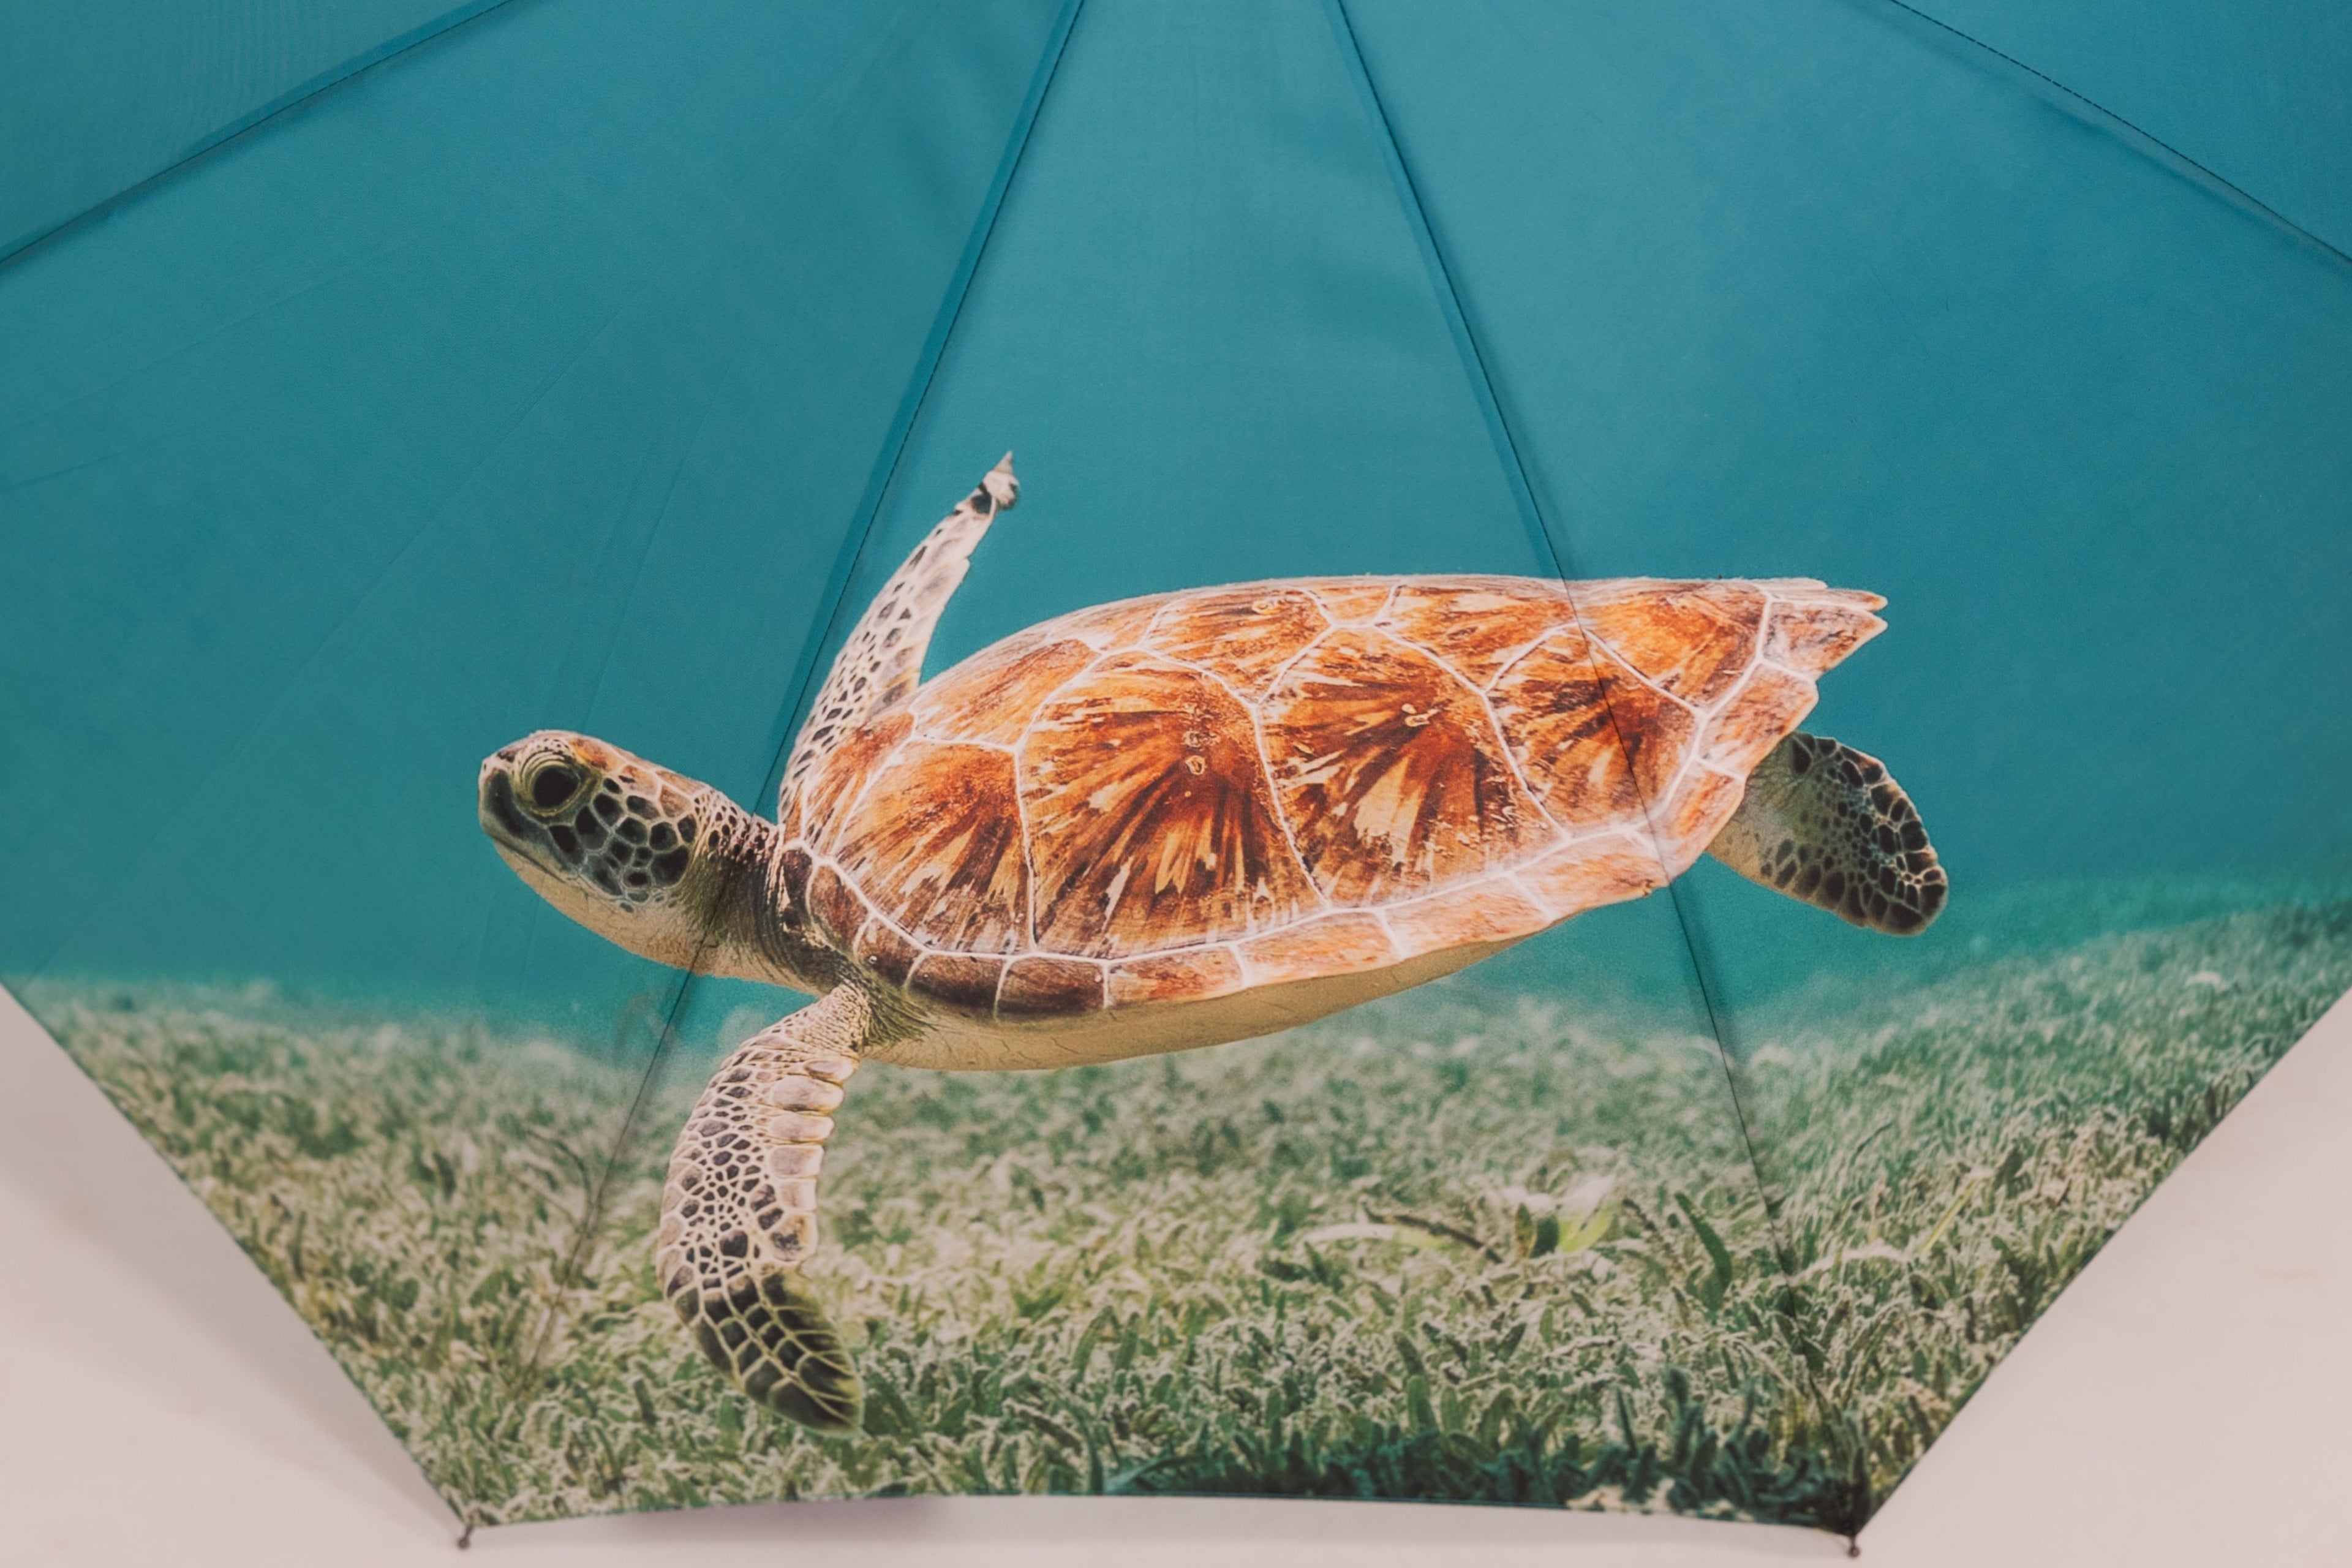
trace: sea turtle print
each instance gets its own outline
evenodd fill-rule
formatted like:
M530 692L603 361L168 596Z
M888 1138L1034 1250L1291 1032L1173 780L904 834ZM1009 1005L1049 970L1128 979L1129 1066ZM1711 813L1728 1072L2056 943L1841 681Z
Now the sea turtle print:
M845 643L793 749L772 822L699 784L584 735L541 731L489 756L479 773L479 820L513 869L565 913L633 952L668 964L786 986L820 998L746 1041L723 1062L688 1119L670 1164L656 1250L660 1284L699 1345L753 1397L820 1431L854 1428L861 1405L855 1365L800 1270L816 1247L816 1178L846 1083L864 1060L951 1069L1044 1068L1208 1046L1270 1033L1455 971L1585 910L1654 891L1710 852L1746 877L1868 928L1902 936L1924 930L1944 905L1948 881L1908 798L1875 759L1794 728L1816 702L1815 679L1882 629L1880 597L1806 580L1579 582L1474 575L1305 578L1171 592L1082 610L1018 633L922 682L929 635L988 526L1018 498L1009 457L907 558Z

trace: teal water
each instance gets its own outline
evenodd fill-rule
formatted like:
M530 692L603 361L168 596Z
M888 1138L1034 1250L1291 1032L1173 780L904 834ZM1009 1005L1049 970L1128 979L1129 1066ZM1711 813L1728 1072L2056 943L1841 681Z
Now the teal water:
M802 674L905 550L1009 447L1025 484L941 626L933 668L1048 615L1128 594L1276 574L1390 571L1816 576L1887 595L1891 631L1828 679L1814 727L1884 757L1918 801L1955 879L1954 914L1920 952L1958 953L2023 890L2297 873L2351 847L2352 271L2005 79L1846 5L1489 5L1480 25L1382 0L1354 5L1356 33L1517 443L1538 515L1522 507L1331 16L1321 4L1085 6L895 468L890 441L1060 9L1046 4L667 8L586 0L510 12L359 80L0 274L0 973L215 975L576 1016L588 1035L666 980L545 909L492 856L473 822L478 759L533 727L583 728L752 799ZM1872 959L1843 928L1708 870L1686 889L1727 997L1760 997ZM1689 1006L1690 957L1657 899L1529 946L1489 978L1534 986L1580 974ZM698 1016L756 1004L713 990Z

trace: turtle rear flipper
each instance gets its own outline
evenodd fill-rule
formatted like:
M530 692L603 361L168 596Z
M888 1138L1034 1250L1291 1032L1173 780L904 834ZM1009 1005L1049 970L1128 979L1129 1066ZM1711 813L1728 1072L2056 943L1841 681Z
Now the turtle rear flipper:
M1937 918L1947 900L1949 884L1914 805L1879 761L1832 740L1797 731L1781 742L1751 773L1742 805L1709 847L1709 853L1743 876L1765 887L1822 908L1856 925L1895 935L1916 935Z
M746 1041L720 1065L688 1119L670 1162L656 1245L656 1272L667 1298L704 1352L751 1397L805 1426L828 1434L856 1431L861 1415L861 1382L841 1337L800 1272L816 1245L816 1177L844 1085L857 1065L871 1011L862 990L847 984Z

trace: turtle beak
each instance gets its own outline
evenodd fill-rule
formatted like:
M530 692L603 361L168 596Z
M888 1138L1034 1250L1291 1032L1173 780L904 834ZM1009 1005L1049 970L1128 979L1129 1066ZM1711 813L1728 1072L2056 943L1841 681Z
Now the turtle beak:
M485 832L496 841L520 850L532 842L532 829L516 805L512 771L515 749L510 747L488 758L481 766L478 784L478 818Z

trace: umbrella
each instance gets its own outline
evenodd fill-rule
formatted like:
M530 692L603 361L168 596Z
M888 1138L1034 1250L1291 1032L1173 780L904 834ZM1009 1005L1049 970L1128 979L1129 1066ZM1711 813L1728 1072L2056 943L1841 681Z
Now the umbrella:
M60 14L16 58L1 284L7 814L0 974L237 1236L471 1523L707 1502L915 1491L1246 1492L1629 1508L1856 1530L2069 1277L2352 978L2342 704L2352 279L2328 18L2282 14L2260 37L2189 4L2158 18L2001 7L1252 5L348 5L297 32L190 12L110 38ZM1131 886L1182 900L1185 818L1053 849L1113 783L1243 778L1196 863L1256 868L1215 918L1150 914L1139 947L1105 934ZM948 929L946 884L887 837L1008 837L1018 940ZM654 935L636 911L673 908L722 819L757 872ZM1250 952L1310 918L1380 926L1381 955ZM1087 652L1013 717L1003 638ZM1175 996L1134 961L1189 964L1203 1011L1158 1035L1117 1033ZM1383 725L1398 758L1455 733L1454 772L1345 763ZM890 795L900 746L954 744L960 768ZM1097 722L1043 774L1057 692ZM730 1060L789 1123L729 1121ZM1086 621L1092 607L1233 584L1248 592ZM740 1226L698 1221L757 1153ZM1434 905L1474 848L1490 902ZM1396 660L1456 682L1410 709ZM823 1247L803 1224L824 1142ZM855 845L810 813L870 809Z

